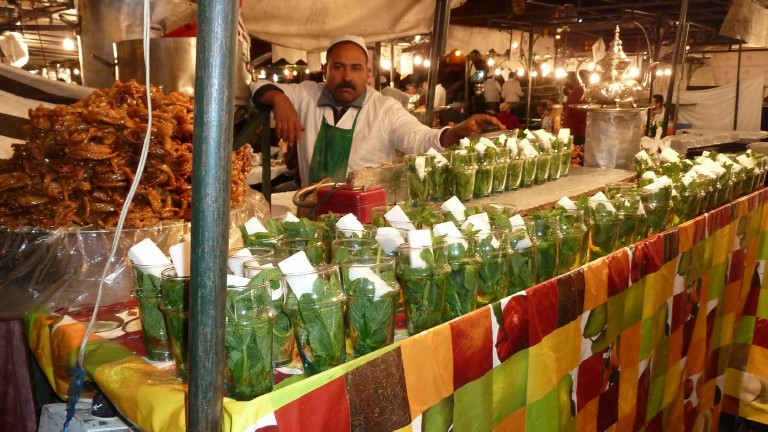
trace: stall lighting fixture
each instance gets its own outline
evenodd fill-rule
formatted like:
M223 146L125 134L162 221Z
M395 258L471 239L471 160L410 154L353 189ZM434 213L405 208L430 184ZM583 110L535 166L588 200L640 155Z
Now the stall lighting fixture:
M561 40L561 36L560 34L556 34L555 37L555 39L559 40L560 38Z
M545 63L544 62L541 66L541 73L543 77L547 77L551 71L549 65Z
M517 76L523 77L521 76L523 76L525 72L524 69L520 68L518 68L516 72Z
M416 55L415 57L414 55L413 61L414 65L420 65L423 63L423 59L420 55Z
M290 74L290 70L286 68L285 70L284 68L284 72L283 70L284 75L288 76Z
M425 68L429 68L431 65L431 61L428 59L424 59L423 61L423 65Z
M267 75L265 70L263 69L259 71L258 78L261 79L266 79Z
M566 72L562 67L558 67L555 71L555 77L561 79L567 76L567 74Z
M72 73L77 76L78 75L80 74L80 70L78 68L74 68L76 69L73 69Z
M659 77L663 75L663 71L661 69L657 69L656 72L656 76L660 76Z
M495 62L496 61L492 58L488 58L487 63L489 67L490 67L494 66Z
M501 75L502 71L502 69L501 68L497 68L494 70L494 74L497 75Z
M594 71L595 69L595 63L593 62L588 62L586 65L586 69L589 71Z
M628 72L630 77L635 78L639 76L640 74L640 72L638 68L634 67L631 67Z
M75 48L75 43L71 38L67 37L62 41L62 45L65 50L69 51L73 51Z
M670 76L671 74L671 70L670 68L666 68L664 71L664 75L666 76Z
M454 55L457 57L461 56L461 51L457 49L457 50L454 51Z
M512 46L512 49L517 49L519 47L519 43L516 41L514 41L511 46Z
M590 76L589 80L591 84L595 84L599 82L600 81L600 77L598 73L592 73Z
M391 64L390 60L386 59L381 59L380 64L381 68L385 70L390 70L391 66Z
M538 72L534 70L535 71L531 71L530 76L534 78L538 76Z

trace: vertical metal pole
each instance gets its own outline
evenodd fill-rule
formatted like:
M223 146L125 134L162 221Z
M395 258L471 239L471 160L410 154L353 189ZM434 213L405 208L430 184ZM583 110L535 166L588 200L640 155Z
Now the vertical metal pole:
M390 44L390 86L395 89L394 78L395 65L394 52L395 46L394 44Z
M675 62L669 79L669 83L667 93L667 98L665 102L665 109L662 127L662 134L665 135L667 130L672 109L672 102L674 87L678 73L678 68L684 57L687 38L687 16L688 0L682 0L679 17L674 54Z
M739 40L738 58L737 71L736 83L735 90L736 88L735 101L734 113L733 124L733 130L738 130L738 115L739 111L740 89L740 73L742 57L742 46L743 44L741 40Z
M447 40L447 34L450 15L450 8L448 4L448 0L437 0L435 8L430 57L430 65L428 77L428 86L426 102L425 124L431 127L434 117L434 98L437 82L439 62L440 57L444 53Z
M529 36L528 59L528 83L527 96L526 119L525 123L527 130L531 125L531 108L532 92L533 80L531 74L533 70L533 60L534 34L534 30L531 26ZM578 74L578 70L576 73Z
M266 111L259 113L260 118L258 120L261 125L261 131L260 143L262 158L262 181L261 186L262 194L265 198L267 202L271 205L272 184L271 169L271 128L270 115L271 111Z
M470 97L470 92L469 88L470 84L469 75L470 69L469 62L470 62L469 53L465 53L465 57L464 88L464 112L467 117L472 114L470 111L471 104Z
M198 4L198 33L196 59L195 108L193 148L193 174L191 236L189 355L190 363L187 411L187 427L193 431L220 431L223 405L224 315L229 216L234 98L234 81L236 58L236 34L238 3L231 0L207 0Z
M382 87L381 85L380 78L382 76L381 71L380 61L381 55L381 42L376 42L374 45L372 64L372 68L374 79L374 88L378 91L380 91Z

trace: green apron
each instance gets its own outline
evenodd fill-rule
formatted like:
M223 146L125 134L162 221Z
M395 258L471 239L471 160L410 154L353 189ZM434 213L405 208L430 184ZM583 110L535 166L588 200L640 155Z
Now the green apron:
M356 115L351 129L344 129L328 124L324 115L322 122L321 127L318 133L312 157L309 168L309 180L310 184L316 183L326 178L331 178L336 182L345 182L347 169L354 131L359 113L359 110Z

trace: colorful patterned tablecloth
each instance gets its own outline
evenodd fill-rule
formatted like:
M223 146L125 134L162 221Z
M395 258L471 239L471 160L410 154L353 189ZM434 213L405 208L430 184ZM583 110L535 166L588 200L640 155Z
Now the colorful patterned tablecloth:
M768 191L763 190L545 283L324 373L306 379L290 378L269 394L247 402L224 400L224 429L228 431L446 431L451 424L456 431L640 431L716 431L719 425L728 428L738 416L768 425L768 292L762 288L763 272L768 255ZM130 325L136 305L118 305L102 311L119 325L93 337L86 365L98 384L123 414L146 431L184 430L186 387L173 378L173 370L149 363L141 357L140 337ZM38 314L28 317L30 346L58 393L65 394L69 377L67 371L84 328L69 312L63 315Z

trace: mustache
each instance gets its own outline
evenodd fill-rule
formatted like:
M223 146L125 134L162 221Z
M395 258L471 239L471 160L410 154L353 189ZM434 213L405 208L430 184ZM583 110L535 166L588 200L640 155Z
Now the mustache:
M336 89L340 89L347 88L353 90L355 89L355 87L353 83L349 81L343 81L338 84L337 83Z

